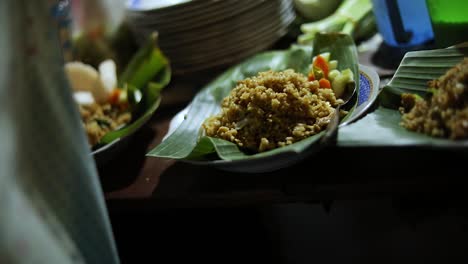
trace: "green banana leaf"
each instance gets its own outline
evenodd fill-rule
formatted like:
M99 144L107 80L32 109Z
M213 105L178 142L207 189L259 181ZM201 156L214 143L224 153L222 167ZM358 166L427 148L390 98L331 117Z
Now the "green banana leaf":
M117 130L109 132L101 138L100 142L94 147L95 150L120 138L126 137L137 130L148 121L159 106L161 101L160 94L161 90L170 82L171 76L171 72L170 63L158 46L157 41L157 33L150 35L146 44L135 53L128 64L119 77L119 87L127 87L128 96L133 118L131 122L125 126ZM129 99L141 97L139 101Z
M324 144L324 135L331 134L337 131L325 131L290 145L256 154L246 154L239 149L236 144L217 138L202 136L202 123L208 117L218 113L222 99L229 94L238 81L270 69L278 71L290 68L307 75L312 59L312 47L306 46L293 45L287 50L264 52L252 57L237 65L232 67L200 90L193 100L183 122L162 142L147 154L149 156L194 161L240 161L270 158L276 155L286 153L297 154L317 144ZM353 39L347 34L324 34L317 37L317 44L314 44L316 50L323 52L327 51L331 53L331 58L339 61L339 69L351 68L355 76L359 76L356 48ZM337 129L336 125L333 129Z
M459 46L441 49L408 52L402 60L393 78L383 89L378 98L379 105L376 110L355 123L340 129L338 136L338 145L343 146L416 146L447 147L452 148L468 146L468 140L458 141L454 141L447 139L435 138L430 136L407 130L400 125L401 115L398 110L400 103L402 93L414 93L426 98L430 95L427 89L427 81L436 79L468 55L468 45L461 45Z

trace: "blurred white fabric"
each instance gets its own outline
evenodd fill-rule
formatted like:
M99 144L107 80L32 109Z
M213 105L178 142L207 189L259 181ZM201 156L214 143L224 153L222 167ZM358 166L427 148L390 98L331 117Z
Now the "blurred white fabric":
M63 60L57 27L50 14L57 1L49 0L28 1L24 0L2 0L0 4L0 64L0 242L0 263L43 263L47 264L86 263L119 263L119 261L102 191L94 162L90 154L85 133L81 126L79 114L63 71Z

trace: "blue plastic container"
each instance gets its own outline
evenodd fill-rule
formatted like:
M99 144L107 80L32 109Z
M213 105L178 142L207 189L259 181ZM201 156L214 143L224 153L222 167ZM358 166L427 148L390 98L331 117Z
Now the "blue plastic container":
M433 41L434 37L430 18L425 0L372 0L373 6L373 11L376 19L377 27L385 43L391 46L398 47L408 47L424 45Z

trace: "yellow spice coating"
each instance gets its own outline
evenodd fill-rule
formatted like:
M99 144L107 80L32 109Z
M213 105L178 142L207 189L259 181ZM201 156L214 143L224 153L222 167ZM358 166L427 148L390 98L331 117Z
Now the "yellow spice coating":
M326 127L334 113L335 107L344 102L340 99L336 99L332 89L320 88L317 81L308 81L307 77L290 69L283 71L270 71L261 72L256 76L240 81L227 97L222 101L220 113L206 119L202 126L207 136L222 138L235 143L243 149L253 152L261 152L288 145L318 133Z

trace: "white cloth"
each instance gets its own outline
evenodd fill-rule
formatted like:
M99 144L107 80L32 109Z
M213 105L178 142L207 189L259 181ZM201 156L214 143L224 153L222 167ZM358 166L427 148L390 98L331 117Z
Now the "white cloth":
M50 6L55 1L47 0L1 0L0 5L0 84L0 263L42 263L46 264L87 263L111 264L119 262L117 253L101 187L93 159L88 148L86 136L81 126L79 114L63 71L63 62L57 28L50 16Z

